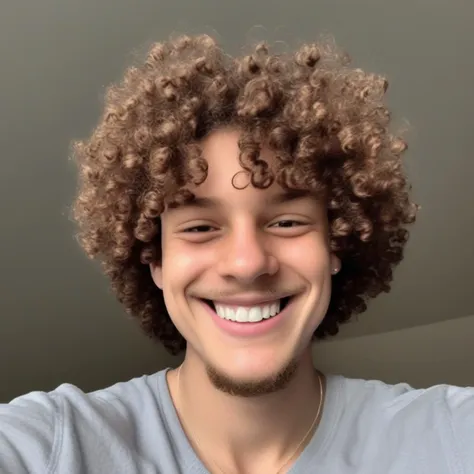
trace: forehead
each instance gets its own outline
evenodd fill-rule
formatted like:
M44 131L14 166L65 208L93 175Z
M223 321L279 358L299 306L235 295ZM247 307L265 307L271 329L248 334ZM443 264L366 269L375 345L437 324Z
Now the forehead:
M231 128L224 128L214 131L205 138L200 144L203 156L208 164L208 172L206 180L200 185L189 189L197 196L201 196L218 193L225 193L229 191L229 188L240 190L251 188L250 183L250 174L243 169L239 161L240 148L239 148L240 130ZM268 147L262 147L260 154L260 158L267 162L271 169L275 169L277 161L273 152ZM281 192L282 188L275 183L269 188L265 190L256 190L268 194Z
M206 179L201 185L188 187L195 198L179 205L170 203L167 210L180 209L242 208L259 209L288 202L292 202L311 196L308 192L296 190L287 191L275 182L269 187L265 189L259 189L252 186L250 182L250 174L242 168L239 162L239 144L240 132L235 129L219 129L207 136L200 144L203 156L208 164L208 171ZM262 147L260 158L266 161L272 170L275 171L277 162L275 155L269 148Z
M215 186L223 182L228 182L227 178L233 179L237 187L242 188L249 182L248 175L242 168L239 162L239 141L241 133L238 129L230 128L222 128L214 131L205 138L200 144L203 156L206 160L208 164L208 175L206 180L201 188L203 190L207 187ZM262 147L260 154L260 158L266 161L272 169L276 164L276 159L273 152L266 147Z

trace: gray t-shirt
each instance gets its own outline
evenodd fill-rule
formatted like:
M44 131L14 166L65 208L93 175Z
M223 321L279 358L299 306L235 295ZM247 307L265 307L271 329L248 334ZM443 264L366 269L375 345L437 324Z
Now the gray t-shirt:
M50 393L34 392L15 399L9 404L0 405L0 473L5 474L40 473L45 474L139 474L204 474L209 473L195 454L181 427L169 393L165 370L150 376L145 376L98 391L86 394L73 385L65 384ZM339 376L328 376L326 403L318 430L291 469L290 474L311 473L340 474L470 474L474 473L474 389L442 385L418 391L405 384L391 386L381 382L350 379Z

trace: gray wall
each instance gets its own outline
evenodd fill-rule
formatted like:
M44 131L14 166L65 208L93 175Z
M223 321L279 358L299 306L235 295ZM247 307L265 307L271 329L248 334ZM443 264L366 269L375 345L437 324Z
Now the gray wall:
M233 53L244 43L259 39L282 40L289 46L329 32L353 57L356 65L387 75L391 83L389 101L399 126L409 122L407 165L422 212L411 238L405 261L398 271L393 291L374 302L366 314L344 328L340 337L317 348L315 354L322 367L356 376L379 377L390 381L401 378L416 384L447 382L474 385L467 361L474 359L473 338L474 320L465 317L474 314L474 161L473 157L474 63L474 3L458 0L345 0L310 1L306 0L227 1L207 0L3 0L0 4L0 134L1 156L0 189L1 230L0 235L0 401L33 389L50 389L66 380L89 390L176 363L143 337L114 300L96 265L87 261L73 239L73 226L67 217L75 186L74 168L68 160L70 140L87 135L97 120L105 84L120 77L126 65L152 41L166 39L171 32L212 33ZM429 360L438 360L439 370L428 370ZM452 354L439 361L440 354Z

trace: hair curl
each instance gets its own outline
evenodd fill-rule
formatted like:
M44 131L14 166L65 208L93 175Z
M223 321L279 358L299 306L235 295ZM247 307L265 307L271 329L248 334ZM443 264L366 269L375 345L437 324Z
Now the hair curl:
M79 189L73 210L79 229L79 240L89 257L99 259L119 300L130 314L137 318L147 334L160 340L171 354L178 354L187 344L170 320L162 294L152 281L148 264L161 258L160 215L168 202L193 198L185 186L201 184L207 177L207 163L200 153L199 141L211 131L221 126L234 126L242 130L240 163L249 172L252 185L265 189L275 180L284 188L303 189L323 193L327 201L331 248L344 264L335 278L328 313L315 332L314 339L337 334L340 323L365 310L367 300L390 290L393 268L403 259L403 250L408 237L407 225L415 221L417 206L409 199L409 188L400 157L406 146L404 140L388 132L389 112L382 101L388 84L382 77L349 67L348 58L328 43L306 44L292 54L271 54L265 44L257 45L248 56L233 58L224 53L211 37L182 37L152 46L143 65L127 69L124 80L108 89L103 116L89 139L75 143L74 149L79 171ZM279 165L274 175L259 154L263 140L275 151Z

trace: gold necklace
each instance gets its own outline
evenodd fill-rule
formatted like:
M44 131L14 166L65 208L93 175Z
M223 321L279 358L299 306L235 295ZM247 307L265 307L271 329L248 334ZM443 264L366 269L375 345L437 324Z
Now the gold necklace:
M320 388L320 398L318 407L315 418L314 418L310 427L295 449L278 470L275 474L281 474L282 471L293 458L296 454L301 446L305 443L307 439L312 432L318 420L321 411L323 400L324 393L323 392L323 385L320 374L321 373L317 372L319 388ZM181 393L180 376L182 365L180 365L177 372L177 388L178 402L182 408L181 397ZM208 459L218 470L222 474L226 473L217 465L215 461ZM202 453L203 451L197 440L193 438L194 443Z

